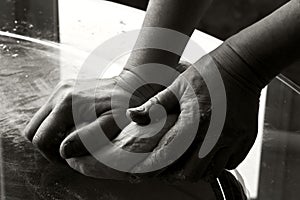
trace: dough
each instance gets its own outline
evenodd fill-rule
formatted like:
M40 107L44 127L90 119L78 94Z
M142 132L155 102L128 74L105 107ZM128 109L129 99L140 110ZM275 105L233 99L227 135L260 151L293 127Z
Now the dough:
M152 152L161 142L161 140L168 140L168 138L163 138L167 132L176 122L177 118L177 114L169 114L166 120L161 120L157 122L150 124L146 126L140 126L133 122L131 122L113 141L114 145L113 149L111 146L105 146L100 149L97 153L101 153L101 157L105 157L107 159L113 159L116 165L121 164L122 160L124 155L115 154L112 157L112 152L117 152L118 148L121 148L129 152L142 153ZM87 176L104 179L127 180L132 177L130 173L119 171L109 167L103 164L91 155L87 155L89 156L84 156L75 158L67 159L69 166L79 172ZM143 160L140 160L135 167L139 168L139 163L143 163ZM157 130L158 125L159 126L164 127Z

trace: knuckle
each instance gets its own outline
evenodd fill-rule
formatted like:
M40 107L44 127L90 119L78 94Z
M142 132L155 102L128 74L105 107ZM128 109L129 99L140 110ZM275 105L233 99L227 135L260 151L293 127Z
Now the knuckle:
M65 99L63 100L68 102L71 101L73 96L73 92L69 90L69 91L66 92L63 99Z
M32 129L28 126L30 125L27 125L22 133L22 134L25 138L29 140L30 138L31 133L30 129Z
M61 106L59 107L64 107L68 106L72 104L72 100L74 97L75 96L71 90L67 90L69 91L66 91L62 97L61 101L59 105Z
M23 131L23 135L27 137L28 136L33 132L33 120L35 119L31 119L27 124Z
M32 139L32 144L40 150L44 150L47 143L48 142L49 142L51 138L48 130L47 130L45 125L43 124L42 124Z
M39 136L35 136L32 141L32 144L37 148L40 150L43 150L45 146L45 140L41 139L43 138Z
M176 68L176 70L180 72L180 73L184 72L187 68L189 68L190 65L191 67L191 63L190 63L186 61L180 61Z

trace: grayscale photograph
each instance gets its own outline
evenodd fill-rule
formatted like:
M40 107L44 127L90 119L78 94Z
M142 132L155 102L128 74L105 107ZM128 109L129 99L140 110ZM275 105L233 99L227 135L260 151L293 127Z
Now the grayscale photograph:
M0 0L0 200L299 200L300 194L300 0L72 0Z

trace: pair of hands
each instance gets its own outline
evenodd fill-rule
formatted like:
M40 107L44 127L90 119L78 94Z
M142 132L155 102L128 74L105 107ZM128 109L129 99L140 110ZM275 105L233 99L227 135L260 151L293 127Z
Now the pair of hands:
M227 109L224 127L220 137L217 143L209 154L200 160L198 154L206 134L210 119L210 114L214 111L212 107L209 92L203 78L194 67L190 67L174 80L170 86L150 99L160 88L145 86L133 94L126 89L130 84L130 79L135 79L134 74L124 71L120 76L109 79L100 80L100 85L95 94L87 88L86 91L74 94L74 80L65 81L59 84L47 102L36 114L25 129L25 136L50 160L58 160L83 156L89 154L78 134L82 134L87 137L96 133L100 125L108 138L112 140L117 139L121 131L130 123L130 119L126 120L126 116L136 123L146 128L154 116L159 117L159 113L155 115L155 105L160 104L166 109L168 116L165 127L154 137L139 139L135 138L126 140L125 150L137 152L151 152L150 156L139 164L137 168L148 168L164 159L168 159L186 138L193 127L198 127L196 137L181 157L155 175L167 176L179 172L184 180L198 180L202 178L218 176L224 168L233 169L244 159L255 141L257 130L257 118L259 103L259 95L251 92L241 83L235 79L219 65L218 65L225 87L227 99ZM131 98L130 105L131 109L126 109L121 103L111 107L112 95L118 98ZM83 114L81 128L75 129L72 109L78 109ZM211 56L203 56L200 61L200 66L202 73L211 73L210 62L206 62ZM84 102L94 98L97 120L92 120L89 115L93 108ZM120 117L124 123L120 126L113 117ZM91 85L99 83L94 80L84 80ZM119 80L124 81L121 87L114 88ZM72 103L72 95L77 95L77 101Z

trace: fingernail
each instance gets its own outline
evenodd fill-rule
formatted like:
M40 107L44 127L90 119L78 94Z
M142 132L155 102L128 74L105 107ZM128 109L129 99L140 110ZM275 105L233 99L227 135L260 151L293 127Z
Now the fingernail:
M145 114L145 113L142 112L146 109L142 108L131 108L133 109L129 109L127 110L127 114L131 119L135 119L135 118Z
M70 158L74 155L71 155L75 152L72 150L74 150L73 146L72 141L68 141L70 142L66 142L63 146L61 152L60 152L62 157L66 159Z
M145 107L136 107L138 108L132 108L128 110L131 112L141 112L145 111Z
M132 110L128 110L127 116L133 121L141 125L148 125L151 121L151 120L148 113L146 112L138 111L136 112Z

